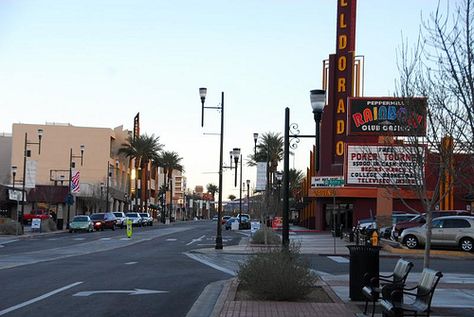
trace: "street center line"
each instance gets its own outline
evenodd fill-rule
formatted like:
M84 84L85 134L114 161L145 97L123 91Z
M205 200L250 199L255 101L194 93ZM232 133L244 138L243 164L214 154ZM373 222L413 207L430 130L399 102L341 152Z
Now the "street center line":
M129 262L125 263L125 265L131 265L139 263L137 262Z
M21 308L34 303L41 300L73 287L74 287L84 282L77 282L71 284L55 290L40 296L27 301L11 307L0 311L0 316Z

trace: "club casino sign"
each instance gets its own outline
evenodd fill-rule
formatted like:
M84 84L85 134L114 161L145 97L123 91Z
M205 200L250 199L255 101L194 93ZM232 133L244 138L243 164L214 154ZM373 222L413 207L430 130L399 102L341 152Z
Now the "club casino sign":
M349 99L348 121L349 123L348 135L381 135L386 134L396 136L408 136L412 135L423 136L426 132L426 98L412 98L408 99L383 97L367 98L354 97Z

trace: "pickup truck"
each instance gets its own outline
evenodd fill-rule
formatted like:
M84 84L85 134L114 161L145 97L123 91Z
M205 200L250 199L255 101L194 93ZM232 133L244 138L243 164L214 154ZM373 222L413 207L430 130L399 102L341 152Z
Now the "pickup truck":
M40 209L36 210L32 210L32 212L30 213L25 213L23 216L23 222L24 224L28 224L31 223L32 219L38 218L39 219L43 220L48 219L51 217L48 211L43 209Z

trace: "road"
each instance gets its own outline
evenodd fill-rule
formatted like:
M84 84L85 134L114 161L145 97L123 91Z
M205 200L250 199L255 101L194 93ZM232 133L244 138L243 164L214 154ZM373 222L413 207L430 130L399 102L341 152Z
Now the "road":
M126 239L124 230L72 234L63 233L4 243L0 249L0 277L2 288L0 299L0 316L94 316L185 316L202 291L209 283L229 278L229 275L194 260L183 254L193 249L213 246L215 239L215 223L199 221L166 226L157 226L146 228L136 228L132 239ZM223 231L224 246L238 243L241 237L238 233Z

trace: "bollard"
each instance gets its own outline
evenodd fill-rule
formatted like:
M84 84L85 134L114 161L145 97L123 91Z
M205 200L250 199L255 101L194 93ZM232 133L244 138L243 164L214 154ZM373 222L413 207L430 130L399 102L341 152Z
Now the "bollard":
M127 238L131 238L132 236L133 231L132 220L127 218L126 222L127 228Z

